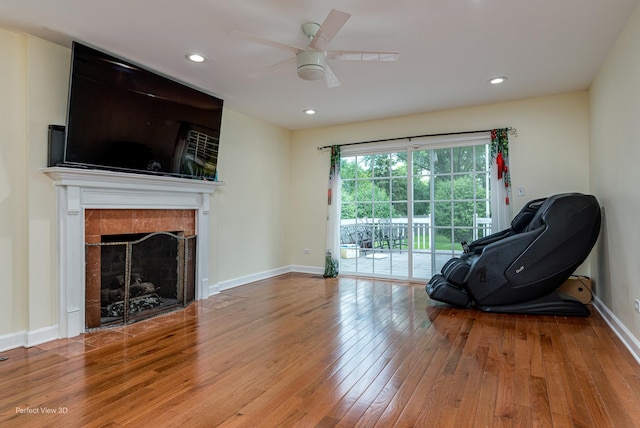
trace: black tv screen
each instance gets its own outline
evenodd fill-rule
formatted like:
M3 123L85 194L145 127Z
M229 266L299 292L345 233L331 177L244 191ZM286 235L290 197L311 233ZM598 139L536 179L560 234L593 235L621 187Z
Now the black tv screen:
M124 60L74 41L72 51L71 77L68 103L64 165L113 169L131 172L167 175L212 180L216 177L223 100Z

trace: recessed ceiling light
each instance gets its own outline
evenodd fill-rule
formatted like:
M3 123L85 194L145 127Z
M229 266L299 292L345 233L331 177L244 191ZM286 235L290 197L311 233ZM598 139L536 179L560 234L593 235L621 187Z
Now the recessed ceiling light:
M495 85L500 84L506 81L507 79L507 77L496 77L489 80L489 83Z
M308 115L312 115L316 114L316 110L312 109L307 109L303 110L304 113Z
M187 59L188 59L193 62L200 63L205 61L206 59L207 58L202 55L197 53L186 54Z

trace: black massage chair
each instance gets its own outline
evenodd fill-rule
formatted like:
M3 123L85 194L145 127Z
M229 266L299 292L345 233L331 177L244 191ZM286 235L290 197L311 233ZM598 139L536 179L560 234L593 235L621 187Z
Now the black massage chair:
M558 292L557 288L565 282L589 254L599 235L601 219L599 203L594 196L575 193L567 193L530 201L513 220L510 228L463 245L464 254L448 261L443 267L440 274L433 276L425 288L431 299L447 303L455 306L469 308L474 305L483 312L492 312L570 316L587 316L591 313L584 304L569 296Z

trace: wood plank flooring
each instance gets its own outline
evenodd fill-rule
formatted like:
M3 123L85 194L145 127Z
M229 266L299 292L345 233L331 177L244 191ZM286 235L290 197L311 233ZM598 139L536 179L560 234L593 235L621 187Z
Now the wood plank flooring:
M329 279L307 274L288 274L229 290L174 313L121 328L95 332L26 349L20 348L0 353L10 359L0 362L0 427L290 427L504 427L640 427L640 367L595 311L587 318L487 314L471 310L460 310L428 300L423 285L348 277Z

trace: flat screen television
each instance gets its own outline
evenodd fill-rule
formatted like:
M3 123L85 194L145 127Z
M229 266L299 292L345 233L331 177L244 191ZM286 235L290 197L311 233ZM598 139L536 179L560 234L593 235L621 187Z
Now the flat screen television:
M59 165L109 169L129 172L164 175L211 180L216 177L223 100L198 90L127 61L74 41L72 49L71 72L63 160Z

